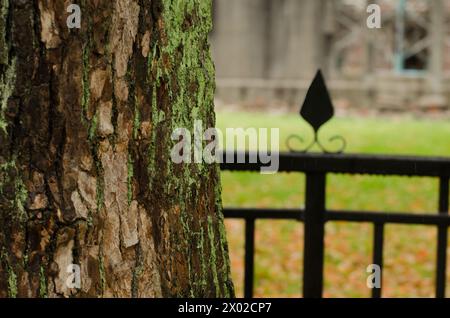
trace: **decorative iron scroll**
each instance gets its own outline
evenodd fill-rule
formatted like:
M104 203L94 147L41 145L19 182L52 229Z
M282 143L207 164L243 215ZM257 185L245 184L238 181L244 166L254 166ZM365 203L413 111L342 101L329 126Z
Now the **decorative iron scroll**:
M319 139L319 129L334 116L334 108L321 71L319 69L308 91L304 102L300 110L300 114L311 126L314 130L314 140L301 149L299 150L292 146L293 141L297 141L301 144L305 144L305 140L299 135L290 135L286 141L287 147L291 152L300 152L304 153L309 151L315 144L325 153L342 153L346 147L346 141L343 137L338 135L334 136L329 139L329 143L340 142L342 146L335 151L328 150Z

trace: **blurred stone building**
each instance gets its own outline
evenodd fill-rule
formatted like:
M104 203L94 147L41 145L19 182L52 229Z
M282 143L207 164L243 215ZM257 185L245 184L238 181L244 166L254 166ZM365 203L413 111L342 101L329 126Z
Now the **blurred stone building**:
M211 42L217 70L217 98L219 102L242 105L250 107L297 110L317 69L322 68L339 111L349 109L363 112L382 111L418 112L427 111L445 111L450 109L450 0L214 0L214 28L211 34ZM382 29L368 29L366 22L368 17L367 6L373 3L380 5L382 17Z

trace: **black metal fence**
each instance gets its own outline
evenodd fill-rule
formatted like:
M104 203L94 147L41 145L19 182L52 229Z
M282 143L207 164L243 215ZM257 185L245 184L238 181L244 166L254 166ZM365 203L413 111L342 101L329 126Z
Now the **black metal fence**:
M373 263L383 267L384 228L386 224L403 224L436 226L438 230L437 241L437 259L435 280L436 290L436 297L445 298L446 281L447 231L450 225L449 200L450 158L440 158L360 155L299 153L280 153L280 172L297 172L306 174L305 209L259 209L225 208L224 212L225 218L235 218L245 220L245 288L244 296L248 298L253 297L254 280L255 221L259 219L296 220L304 223L304 256L303 279L303 297L308 298L322 298L323 284L324 250L325 223L332 221L363 222L373 223L374 233ZM326 209L326 180L327 174L335 174L397 176L404 176L433 177L439 180L439 197L437 213L433 214L384 213L380 212L354 211L332 211ZM221 170L236 171L250 171L259 172L263 164L259 163L250 163L251 153L245 153L246 163L222 163ZM381 298L381 288L374 288L372 292L372 298ZM237 152L234 155L237 162Z

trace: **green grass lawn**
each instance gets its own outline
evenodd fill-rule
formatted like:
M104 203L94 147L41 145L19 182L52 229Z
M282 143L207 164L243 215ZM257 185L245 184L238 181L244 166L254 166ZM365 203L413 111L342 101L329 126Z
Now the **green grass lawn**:
M344 136L348 142L346 153L399 154L450 157L450 121L438 120L419 120L411 118L335 118L322 128L321 137L324 142L330 137L337 134ZM436 211L438 182L434 179L422 178L330 175L327 180L327 208L332 209L408 212L420 213ZM434 293L434 281L436 238L436 231L433 227L389 225L386 229L385 246L384 297L432 297ZM303 234L302 225L294 221L257 221L255 271L255 294L260 297L301 297ZM370 224L330 223L326 228L325 297L368 297L370 293L366 286L366 267L371 264L372 242L372 228ZM304 176L300 174L289 174L261 175L257 173L238 173L222 172L223 206L270 207L302 207L304 200ZM280 128L280 149L286 151L285 140L291 134L301 134L309 141L313 132L298 115L284 115L237 112L219 112L217 116L217 126L224 131L228 127ZM232 270L238 296L242 296L244 231L242 221L227 220L227 229L232 261Z

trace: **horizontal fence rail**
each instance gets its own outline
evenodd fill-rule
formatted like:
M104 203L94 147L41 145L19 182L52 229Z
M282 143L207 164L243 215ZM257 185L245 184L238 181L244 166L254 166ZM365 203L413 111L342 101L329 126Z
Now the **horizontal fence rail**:
M446 290L447 232L450 225L449 200L450 158L392 156L301 153L279 153L279 172L300 172L306 174L306 181L304 209L270 209L242 208L224 208L224 217L245 220L245 254L244 297L253 298L254 278L255 221L263 219L282 220L295 220L304 223L303 296L307 298L321 298L323 293L323 277L325 224L330 221L361 222L373 224L373 263L383 267L384 230L386 224L426 225L438 227L435 288L436 297L443 298ZM339 211L326 209L326 175L334 174L431 177L439 179L439 196L437 213L412 214L399 212ZM250 158L258 158L256 153L236 153L223 154L222 171L248 171L259 172L264 165L258 159L251 163ZM372 289L372 298L379 298L382 294L382 287ZM234 158L234 163L229 160L225 163L225 158ZM237 163L239 157L241 163Z
M316 172L329 173L357 174L378 175L407 176L430 177L450 177L450 158L428 157L392 156L370 155L336 154L309 153L279 153L279 172L297 172L312 173ZM252 154L248 152L239 152L232 154L224 154L222 158L222 162L221 166L222 170L235 171L252 171L259 172L262 167L269 166L262 163L257 159L254 163L250 162L250 158L258 158L258 153ZM244 159L242 164L236 161L241 157ZM234 163L230 162L227 158L234 158Z

